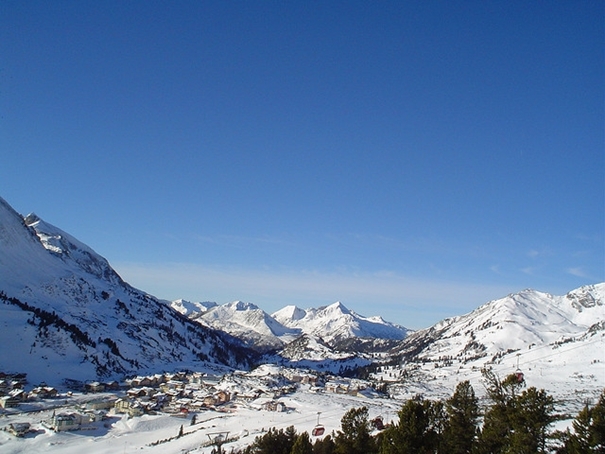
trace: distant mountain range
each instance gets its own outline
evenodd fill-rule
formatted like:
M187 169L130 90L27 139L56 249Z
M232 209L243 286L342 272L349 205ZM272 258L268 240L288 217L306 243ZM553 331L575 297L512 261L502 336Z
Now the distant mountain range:
M70 235L31 214L23 218L0 197L0 346L0 372L26 372L32 381L54 382L64 379L118 378L127 375L185 369L224 371L233 368L248 368L260 361L337 372L367 366L376 361L416 370L413 365L435 364L435 370L443 365L452 374L471 365L471 370L516 359L539 358L539 351L554 355L567 350L561 346L573 346L575 358L583 358L579 368L598 351L605 338L605 284L588 285L558 297L530 289L489 302L468 314L444 320L429 328L415 332L377 317L367 317L357 314L338 302L325 307L306 309L288 306L270 315L255 305L239 301L221 305L212 302L162 301L125 283L104 258Z
M304 334L315 338L329 346L334 347L349 339L376 339L403 340L409 331L405 328L385 321L380 317L365 317L347 309L340 301L325 307L304 310L294 306L288 306L270 315L254 304L238 301L218 306L214 303L192 303L178 300L169 304L175 309L200 323L226 332L242 340L250 347L262 352L281 348Z

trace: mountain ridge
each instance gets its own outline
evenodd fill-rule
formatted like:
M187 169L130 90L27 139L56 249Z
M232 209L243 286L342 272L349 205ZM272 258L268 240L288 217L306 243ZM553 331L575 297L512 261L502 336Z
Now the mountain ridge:
M26 372L35 380L53 382L65 379L115 378L144 371L157 371L184 368L219 368L246 367L254 356L236 339L226 334L195 323L150 295L134 288L122 280L105 259L88 247L56 227L42 221L35 215L22 217L4 200L0 198L0 309L4 326L0 333L0 370Z
M50 382L66 378L121 377L125 375L188 368L222 371L249 367L254 361L262 360L286 365L336 372L357 367L365 367L374 362L406 368L407 377L424 370L419 380L432 380L445 374L474 373L484 367L509 367L514 360L539 362L543 370L553 370L550 357L563 354L564 361L574 364L574 372L582 386L594 386L590 379L594 374L581 372L594 369L600 360L596 353L605 338L605 283L586 285L559 296L529 289L487 302L469 313L445 319L428 328L414 332L385 321L379 316L363 317L339 302L318 308L304 309L287 306L270 315L254 304L237 301L224 304L160 300L129 285L113 270L106 259L67 233L34 215L22 216L0 197L0 323L4 325L0 333L0 371L27 372L35 380ZM546 361L539 353L546 352Z

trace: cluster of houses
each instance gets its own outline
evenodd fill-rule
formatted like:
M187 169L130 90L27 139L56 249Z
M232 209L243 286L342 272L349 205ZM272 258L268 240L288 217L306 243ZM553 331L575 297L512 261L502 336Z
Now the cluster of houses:
M282 369L278 375L268 374L264 377L252 377L246 374L232 374L223 377L211 376L198 372L185 372L136 377L122 382L94 382L77 384L79 389L89 394L102 393L80 405L77 411L53 411L53 415L42 424L47 428L57 432L82 429L94 422L105 419L108 413L123 414L133 417L160 412L185 417L190 413L208 410L231 412L238 406L249 405L260 410L281 412L290 410L279 397L292 393L301 385L307 385L311 391L355 395L372 391L367 388L367 383L359 380L325 377L290 369ZM14 407L28 399L46 399L58 397L57 389L43 384L26 393L23 388L27 381L24 374L10 376L0 373L0 407L5 408ZM18 437L30 430L28 423L15 423L4 428Z
M8 374L0 371L0 408L10 408L17 407L22 402L27 399L28 395L24 390L24 388L27 383L26 374Z

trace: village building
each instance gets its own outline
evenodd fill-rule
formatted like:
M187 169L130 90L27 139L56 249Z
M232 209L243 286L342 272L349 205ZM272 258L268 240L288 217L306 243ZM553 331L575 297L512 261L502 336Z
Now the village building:
M111 397L113 398L97 399L91 400L85 403L83 407L86 410L108 410L114 407L115 403L117 399L116 397Z
M4 396L0 397L0 408L13 408L18 406L21 402L20 400L8 395L9 396Z
M144 414L144 408L140 402L134 399L129 399L125 398L116 400L114 407L116 413L124 413L131 417L140 416Z
M283 402L279 401L272 400L266 402L261 405L261 408L266 411L281 412L285 412L287 409L286 405Z
M84 425L90 423L90 418L88 415L77 413L61 413L57 414L53 413L52 417L44 424L49 428L57 432L65 431L78 430Z
M115 381L111 381L104 383L106 392L107 391L116 391L120 389L120 384L119 382L114 380Z
M149 399L159 392L155 389L148 386L138 388L132 388L127 391L127 396L133 398L145 399Z
M106 388L105 384L95 381L96 382L86 383L84 387L85 392L94 392L92 393L104 392Z
M100 410L85 410L84 414L88 417L91 422L98 422L107 419L107 412L106 410L102 410L98 409Z
M52 387L44 386L40 386L33 389L29 392L29 397L32 398L44 399L55 398L58 396L58 392L56 388Z
M26 422L17 423L19 422L15 423L10 423L7 428L7 431L12 434L18 437L22 437L30 431L30 423Z

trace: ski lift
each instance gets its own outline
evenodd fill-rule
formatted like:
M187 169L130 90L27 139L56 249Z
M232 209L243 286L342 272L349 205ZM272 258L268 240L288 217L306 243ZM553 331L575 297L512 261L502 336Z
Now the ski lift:
M522 371L519 367L519 354L517 354L517 366L516 370L514 374L516 378L518 383L522 383L524 380L524 375Z
M312 432L312 436L319 436L323 435L325 431L325 427L324 426L319 424L319 417L321 413L322 412L318 412L317 415L317 423L315 427L313 428Z
M383 430L384 428L384 424L382 416L377 416L377 417L370 421L373 428L379 430Z

